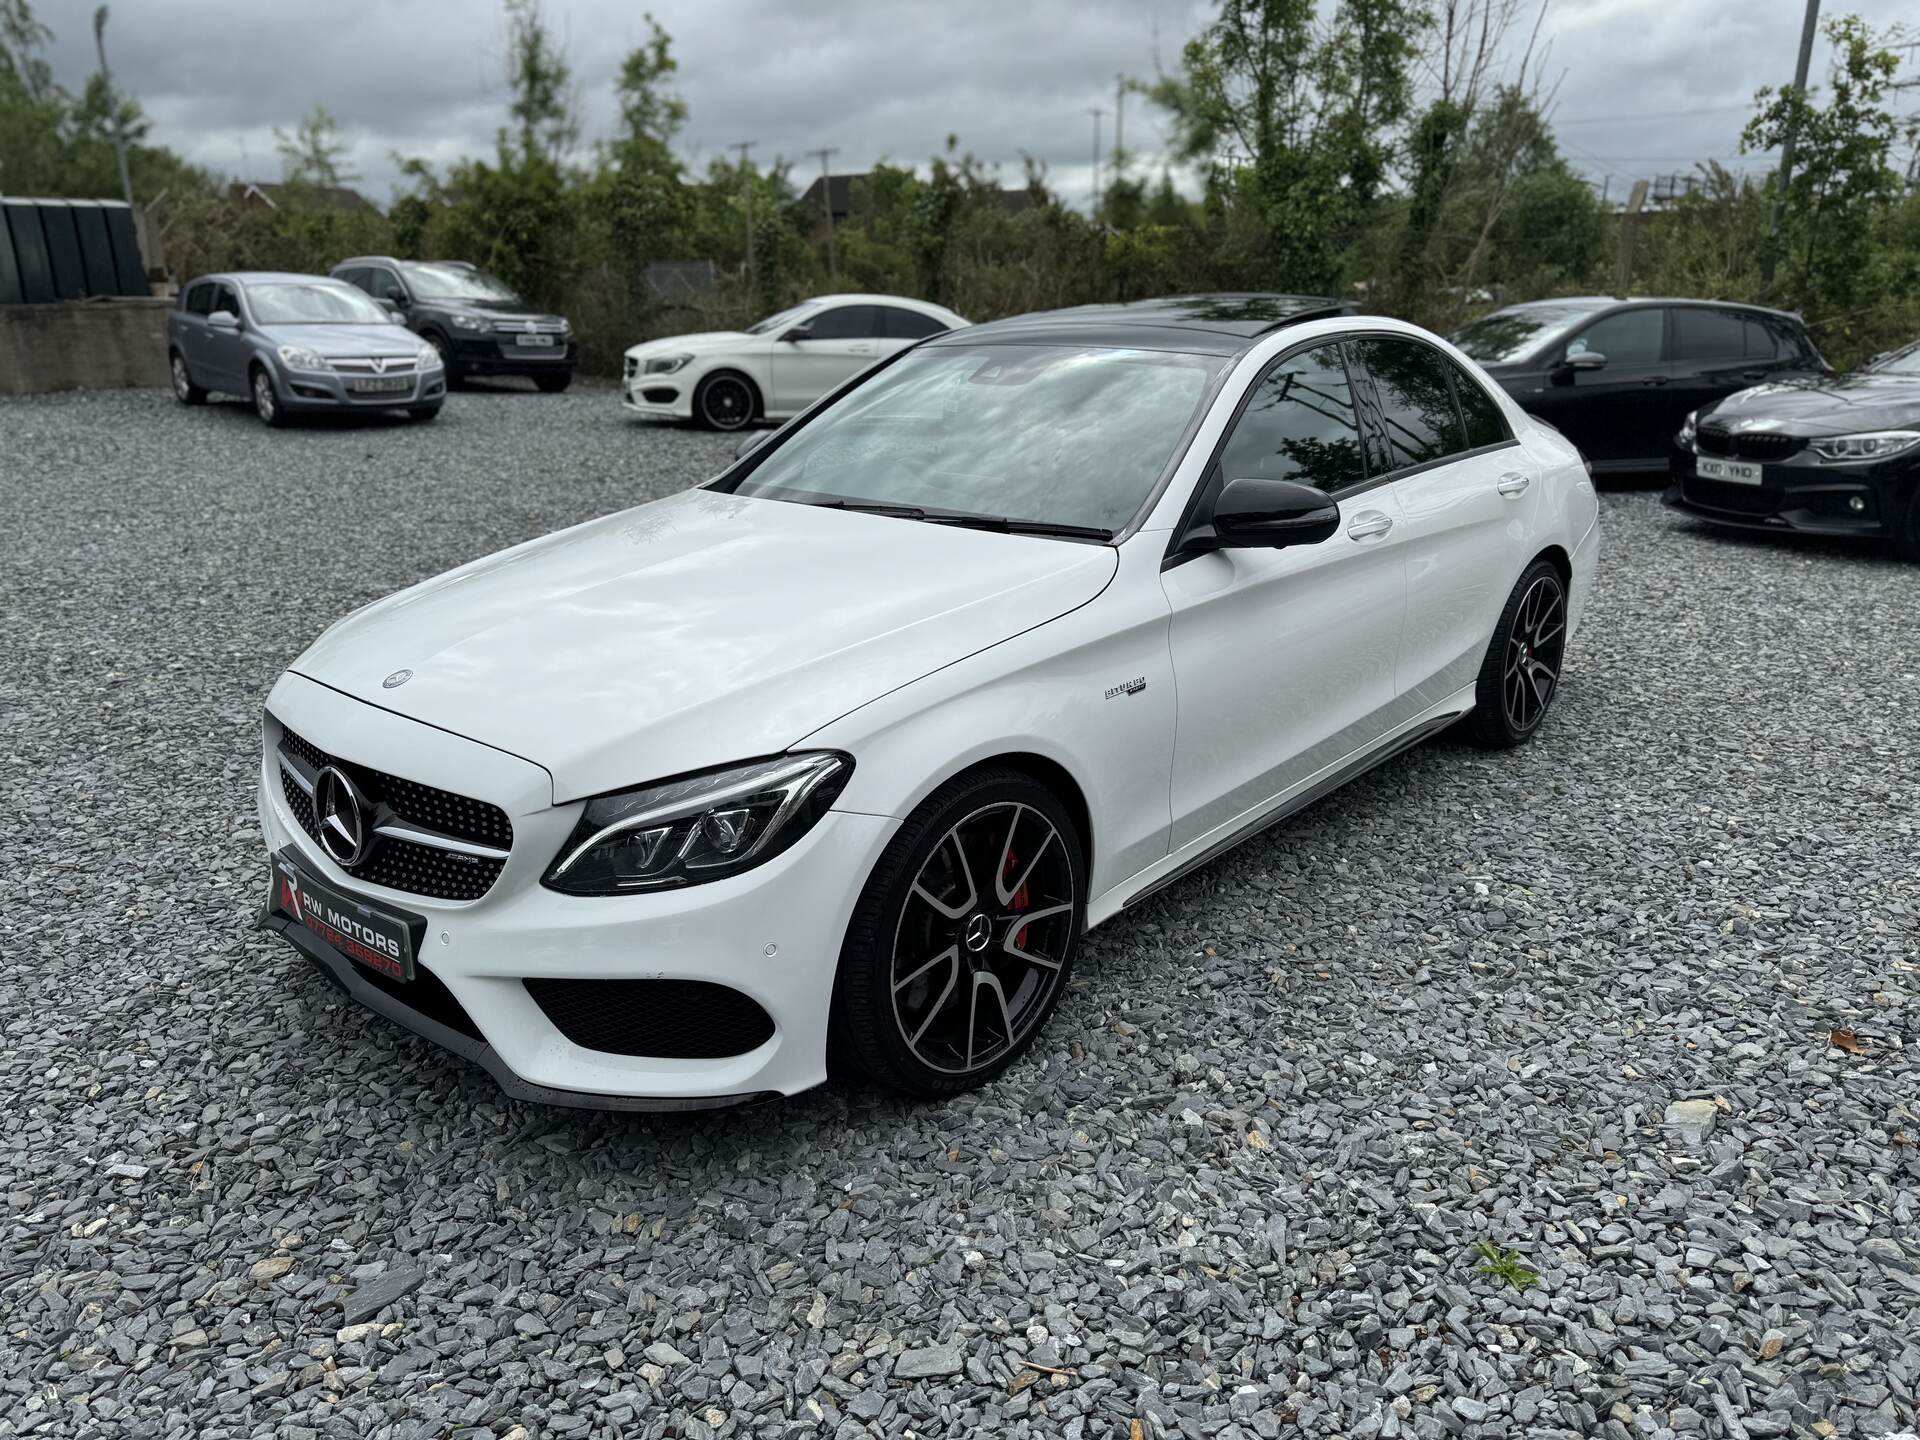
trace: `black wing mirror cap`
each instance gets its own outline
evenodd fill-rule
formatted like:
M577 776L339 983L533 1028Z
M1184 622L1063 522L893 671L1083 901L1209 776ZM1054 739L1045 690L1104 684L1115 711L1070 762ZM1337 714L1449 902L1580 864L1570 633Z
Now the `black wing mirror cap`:
M1231 548L1275 548L1322 543L1339 529L1339 506L1324 491L1298 482L1260 478L1244 478L1229 481L1222 489L1213 509L1213 524L1219 545Z
M810 324L802 323L791 327L780 336L781 340L790 343L801 341L811 338L812 328Z

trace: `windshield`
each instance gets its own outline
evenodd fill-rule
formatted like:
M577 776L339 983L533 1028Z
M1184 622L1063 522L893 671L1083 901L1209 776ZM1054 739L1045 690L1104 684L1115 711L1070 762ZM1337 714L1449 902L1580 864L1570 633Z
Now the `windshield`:
M812 301L771 315L748 327L745 333L754 334L762 334L780 330L790 325L811 308Z
M1579 306L1531 305L1492 313L1457 330L1448 338L1471 358L1483 364L1515 363L1545 342L1563 335L1595 312L1591 308Z
M409 286L417 297L430 300L461 300L520 304L518 295L501 281L485 272L463 266L437 263L411 263L403 266Z
M1868 367L1873 373L1912 376L1920 377L1920 345L1913 345L1886 357Z
M392 317L359 290L343 283L314 281L310 282L271 282L246 285L246 294L256 322L263 325L294 324L394 324Z
M736 493L812 503L869 503L1114 531L1124 527L1146 501L1226 360L1214 357L1112 348L1005 345L933 347L914 351L859 387L792 437L739 484Z

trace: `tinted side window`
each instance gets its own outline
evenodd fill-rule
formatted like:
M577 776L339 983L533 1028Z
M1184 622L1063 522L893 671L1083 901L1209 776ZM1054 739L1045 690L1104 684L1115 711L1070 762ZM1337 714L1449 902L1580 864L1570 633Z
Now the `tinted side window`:
M863 305L850 305L827 310L814 317L810 329L810 338L816 340L836 340L878 338L880 332L877 311L878 307Z
M1796 324L1783 318L1743 316L1747 342L1746 354L1749 358L1794 360L1808 357L1814 352L1810 340Z
M212 311L216 312L224 310L233 314L237 318L242 314L237 292L229 285L223 283L217 285L212 303Z
M367 292L377 299L404 299L405 292L397 276L390 270L383 268L374 268L367 272Z
M1503 443L1512 437L1504 416L1496 403L1470 374L1456 364L1451 367L1457 396L1464 421L1468 449Z
M205 282L191 286L187 294L185 308L189 314L204 316L211 312L214 289L213 284Z
M1680 361L1739 358L1745 354L1746 336L1742 316L1731 312L1684 306L1673 310L1673 359Z
M370 292L370 271L365 268L356 267L339 271L335 277L366 292Z
M886 338L916 340L944 332L948 327L930 316L896 307L879 307L883 318Z
M1372 380L1390 451L1390 466L1396 470L1434 461L1467 448L1464 431L1455 402L1446 358L1423 344L1403 339L1364 339L1355 347Z
M1357 416L1348 374L1338 345L1328 345L1283 358L1256 384L1219 460L1223 479L1264 478L1296 481L1332 492L1365 480Z
M1569 342L1565 354L1596 353L1605 357L1610 365L1655 364L1662 359L1664 320L1660 308L1649 307L1617 313L1600 320Z

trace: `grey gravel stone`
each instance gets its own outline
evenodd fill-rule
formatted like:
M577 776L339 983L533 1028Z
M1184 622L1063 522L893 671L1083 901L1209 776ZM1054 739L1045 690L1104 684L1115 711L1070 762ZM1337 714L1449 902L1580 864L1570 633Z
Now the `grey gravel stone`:
M915 1379L957 1375L963 1367L964 1359L960 1347L948 1345L906 1351L900 1355L894 1366L893 1375L899 1379Z
M1709 1100L1692 1099L1673 1102L1667 1106L1665 1113L1665 1125L1687 1144L1697 1146L1711 1134L1718 1118L1717 1107Z
M1396 760L1094 932L1040 1045L988 1089L932 1106L838 1085L751 1112L635 1118L510 1102L480 1073L341 1000L282 943L249 928L266 877L252 814L260 699L287 658L340 614L404 583L713 474L729 440L629 422L605 388L548 397L503 384L454 394L439 421L260 427L242 408L135 392L0 401L0 893L0 1087L0 1418L18 1434L243 1439L966 1435L1227 1440L1305 1435L1710 1437L1920 1431L1920 1149L1913 1080L1920 1023L1920 631L1911 624L1920 574L1870 549L1722 537L1661 510L1648 489L1605 491L1605 563L1550 723L1528 747L1491 756L1441 738ZM1670 1101L1728 1101L1697 1145L1664 1127ZM1524 1290L1479 1271L1476 1240L1517 1252L1539 1281Z

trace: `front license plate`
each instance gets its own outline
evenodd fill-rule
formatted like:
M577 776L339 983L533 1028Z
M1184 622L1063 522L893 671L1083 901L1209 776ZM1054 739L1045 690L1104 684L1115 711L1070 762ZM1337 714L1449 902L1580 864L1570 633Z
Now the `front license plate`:
M312 878L283 851L274 857L270 907L296 921L349 958L394 980L411 981L414 977L414 921L373 908Z
M350 391L357 394L394 393L409 391L412 384L411 377L382 377L357 379L348 382Z
M554 336L547 334L523 334L517 337L518 345L551 348L554 344Z
M1701 478L1756 485L1762 484L1762 468L1759 464L1700 456L1696 458L1696 473Z

